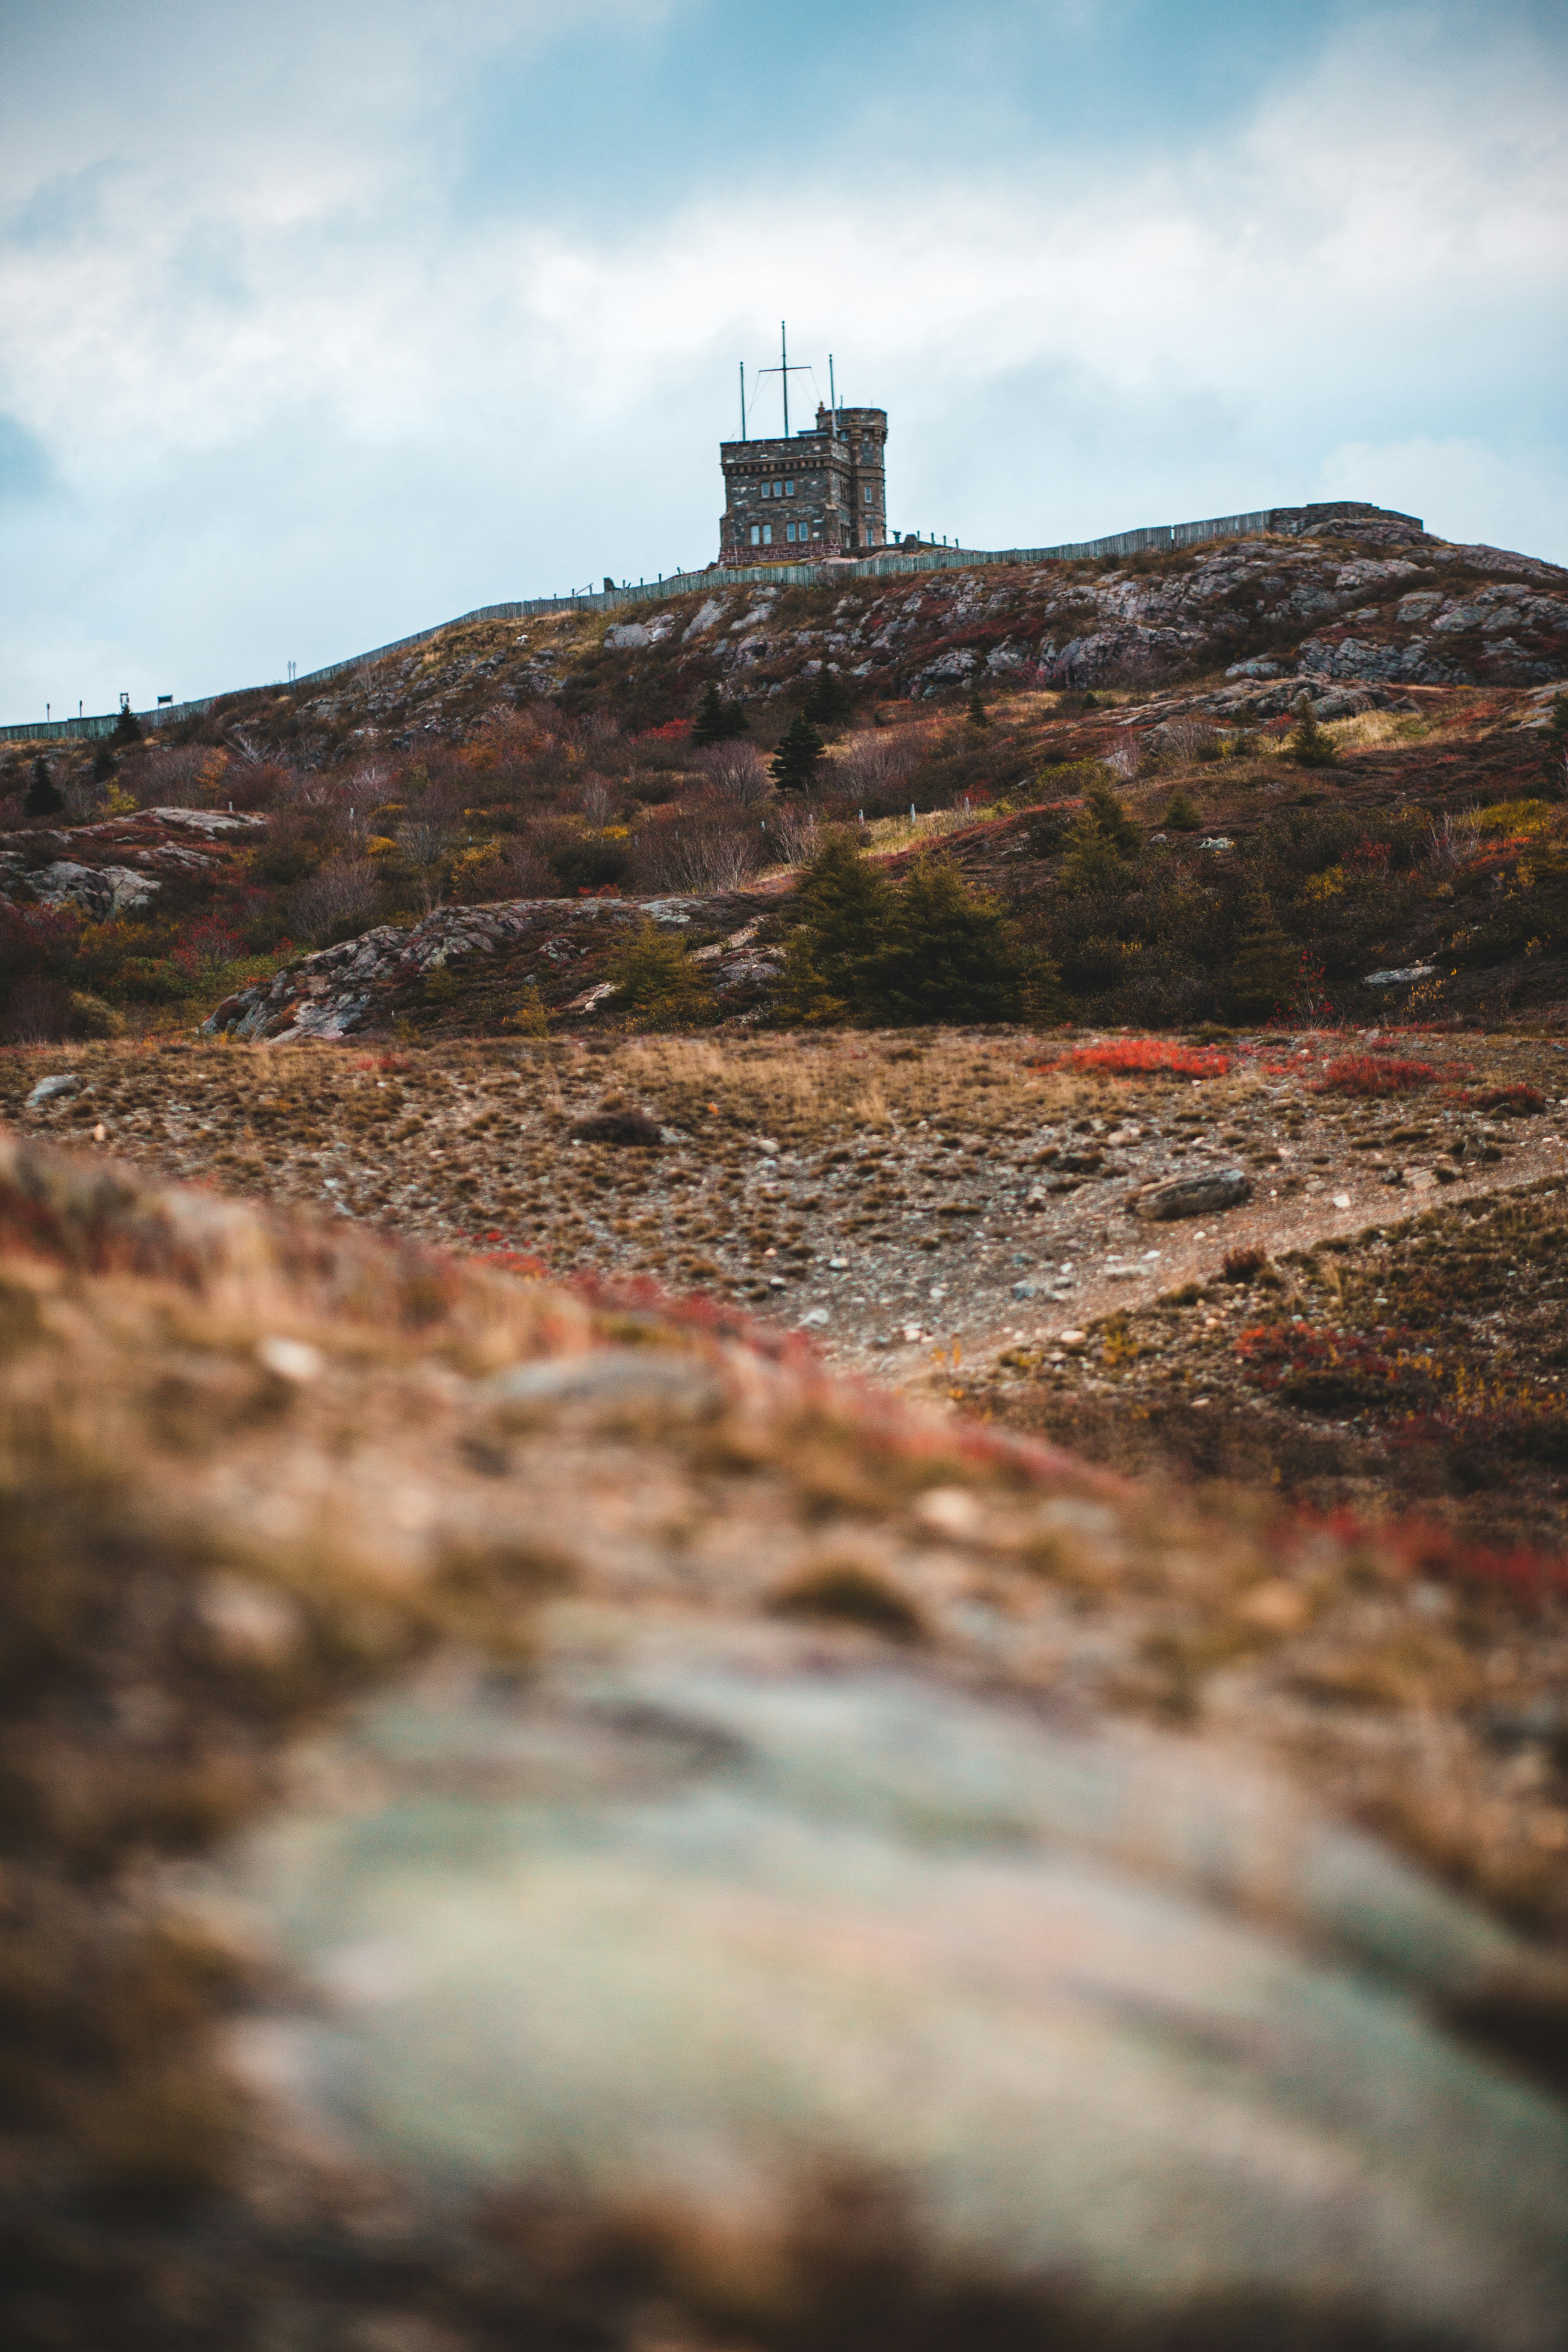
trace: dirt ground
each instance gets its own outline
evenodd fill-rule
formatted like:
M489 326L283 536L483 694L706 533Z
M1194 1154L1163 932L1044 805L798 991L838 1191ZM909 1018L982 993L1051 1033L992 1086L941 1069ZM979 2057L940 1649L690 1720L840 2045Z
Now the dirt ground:
M1489 1203L1528 1201L1496 1230L1504 1256L1559 1228L1568 1127L1568 1047L1531 1036L1246 1036L1215 1049L1226 1073L1207 1077L1087 1075L1070 1066L1093 1037L939 1032L579 1041L374 1052L176 1044L37 1049L0 1064L0 1112L27 1132L94 1144L166 1175L270 1201L323 1205L354 1220L478 1252L512 1254L550 1273L658 1286L807 1333L827 1360L873 1381L1056 1436L1116 1465L1237 1476L1329 1507L1426 1506L1482 1539L1563 1546L1564 1471L1537 1426L1557 1411L1563 1310L1552 1289L1521 1272L1482 1286L1485 1297L1430 1296L1435 1216L1476 1255ZM1242 1333L1308 1318L1331 1353L1347 1282L1357 1302L1356 1349L1443 1356L1437 1370L1363 1373L1335 1389L1277 1364L1278 1340L1236 1349ZM1160 1223L1128 1213L1139 1187L1234 1167L1251 1196L1226 1213ZM1324 1071L1355 1053L1420 1065L1405 1091L1373 1098L1334 1091ZM616 1107L644 1112L661 1139L632 1144L574 1137L581 1121ZM1535 1436L1489 1452L1479 1440L1498 1414L1522 1412ZM79 1086L29 1108L31 1088L48 1075L77 1076ZM1225 1259L1252 1252L1262 1280L1225 1281Z

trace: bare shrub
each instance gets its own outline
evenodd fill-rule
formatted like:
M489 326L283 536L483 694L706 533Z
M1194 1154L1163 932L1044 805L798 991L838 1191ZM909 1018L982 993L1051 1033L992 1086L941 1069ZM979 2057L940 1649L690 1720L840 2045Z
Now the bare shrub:
M554 898L560 895L560 884L552 861L530 830L505 839L498 847L498 856L506 876L506 886L510 895L526 898Z
M912 773L920 759L921 744L913 730L871 730L851 735L838 750L836 764L837 779L845 792L864 800L873 800L902 784Z
M1479 839L1479 814L1473 809L1446 812L1429 817L1427 824L1428 854L1432 863L1445 869L1456 869L1468 864L1476 855Z
M370 858L331 856L291 892L289 901L290 927L300 937L320 946L370 927L380 906L380 885L376 869Z
M1208 721L1194 719L1180 719L1166 722L1152 731L1153 743L1161 759L1171 763L1183 765L1213 761L1221 756L1218 731Z
M188 745L149 749L141 757L137 779L139 798L147 806L193 807L210 804L210 796L203 786L203 766L215 756L209 747Z
M1141 751L1138 738L1131 729L1120 733L1111 750L1104 755L1105 764L1122 782L1130 780L1136 774L1140 764Z
M60 780L58 787L66 813L75 820L80 821L100 816L103 812L105 797L102 786L89 772L79 772L75 775Z
M616 809L617 794L607 780L596 772L590 772L578 791L576 800L578 808L590 824L597 829L603 829L609 822Z
M459 843L460 809L429 795L418 804L415 814L398 826L395 837L411 872L413 898L423 912L431 913L443 903L446 891L447 860Z
M668 816L650 824L637 835L632 854L635 886L641 892L674 891L697 895L739 887L757 867L763 845L761 828L739 816L732 806L707 803L673 807Z
M366 810L377 805L385 799L392 782L391 767L377 759L360 764L348 778L347 791L351 806L357 810Z
M744 740L731 740L709 746L698 754L698 768L714 793L742 809L753 809L772 795L772 782L766 761L755 746Z
M23 1045L60 1042L73 1034L72 1013L68 991L50 975L34 972L23 975L7 991L0 1014L0 1036L8 1044Z
M784 801L767 821L767 841L776 862L795 866L810 861L820 845L820 826L816 811L808 803Z

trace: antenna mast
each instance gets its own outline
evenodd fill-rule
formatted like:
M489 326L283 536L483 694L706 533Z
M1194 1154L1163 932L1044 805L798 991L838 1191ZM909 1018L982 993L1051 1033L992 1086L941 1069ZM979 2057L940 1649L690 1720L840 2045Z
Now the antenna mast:
M747 438L744 370L744 362L741 362L740 368L741 437L743 443Z
M802 364L792 368L787 360L787 345L785 334L785 322L781 320L781 365L777 368L767 368L757 371L759 378L769 373L780 373L783 384L784 406L784 434L786 440L789 435L788 398L788 373L810 373L809 367Z
M836 434L837 430L837 404L834 380L834 356L830 352L828 358L830 383L830 398L829 404L831 431Z

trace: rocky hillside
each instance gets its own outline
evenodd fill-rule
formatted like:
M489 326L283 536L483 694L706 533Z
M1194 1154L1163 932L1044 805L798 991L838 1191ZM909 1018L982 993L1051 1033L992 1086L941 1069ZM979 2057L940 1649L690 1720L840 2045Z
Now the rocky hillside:
M853 679L865 695L930 697L973 678L1099 688L1224 672L1262 682L1300 671L1318 678L1423 684L1529 685L1568 677L1568 571L1515 552L1442 541L1404 522L1377 519L1326 536L1212 542L1180 553L955 571L837 587L754 589L679 598L625 620L579 613L453 628L421 648L350 674L297 700L275 692L230 698L223 714L324 756L351 743L408 747L423 736L461 737L500 702L544 696L577 711L613 710L623 724L652 725L687 714L710 679L750 698L772 699L826 667Z
M1002 898L1060 979L1064 1013L1156 1025L1289 1013L1312 971L1321 1001L1364 1016L1389 971L1442 984L1432 1012L1500 1017L1568 1001L1562 725L1556 681L1568 677L1567 575L1526 558L1442 543L1396 518L1338 519L1337 535L1216 542L1182 553L959 571L829 587L720 590L620 619L585 613L469 625L300 695L244 695L157 741L9 761L10 822L0 829L0 1035L19 1042L223 1008L219 1025L243 1036L500 1034L522 1018L624 1023L605 964L637 912L681 933L727 1017L770 1017L788 891L826 823L850 823L893 875L911 850L934 846ZM1090 888L1078 826L1096 780L1117 790L1131 828ZM804 791L775 790L769 756L802 713L816 712L828 742ZM707 698L741 736L700 749L692 719ZM1303 709L1319 732L1310 758L1291 750ZM29 822L23 795L64 805Z

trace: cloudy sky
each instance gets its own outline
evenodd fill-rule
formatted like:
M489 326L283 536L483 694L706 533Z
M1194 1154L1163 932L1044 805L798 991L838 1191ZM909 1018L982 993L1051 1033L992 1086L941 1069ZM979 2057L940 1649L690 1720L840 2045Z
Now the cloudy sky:
M779 318L825 394L830 350L843 397L889 410L889 521L984 548L1035 544L1273 503L1353 496L1421 513L1434 530L1568 560L1568 404L1563 401L1568 22L1556 0L1468 0L1392 8L1331 0L278 0L262 11L193 0L0 1L0 720L223 690L341 657L481 604L692 566L714 553L721 497L715 443L736 429L736 376L774 358Z

